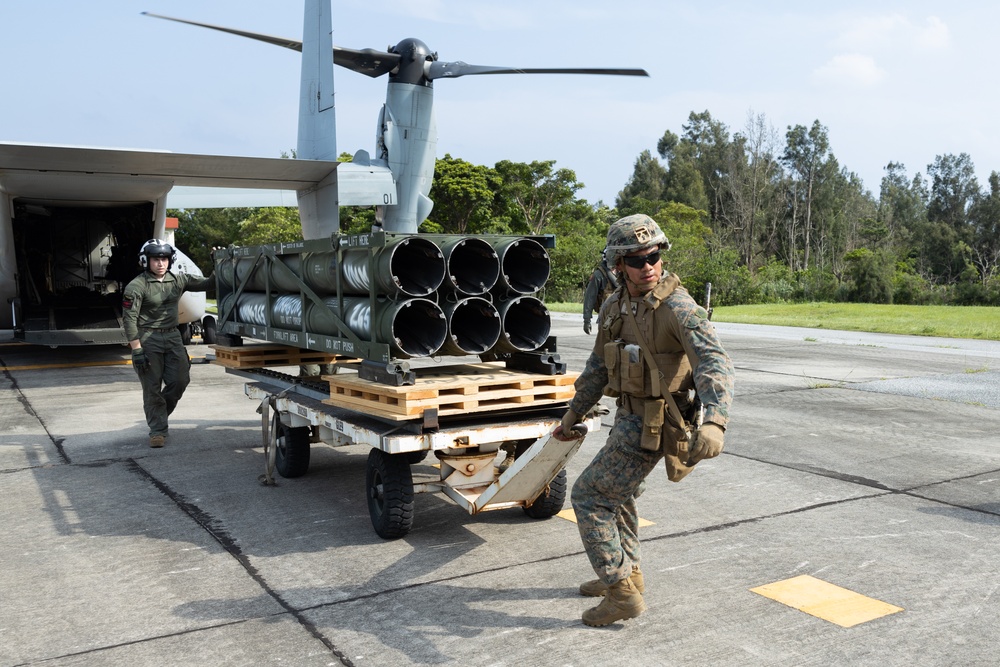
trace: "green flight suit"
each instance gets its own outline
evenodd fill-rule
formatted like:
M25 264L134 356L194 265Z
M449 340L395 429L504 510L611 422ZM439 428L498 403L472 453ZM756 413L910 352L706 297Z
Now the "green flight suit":
M214 276L203 277L168 271L161 282L150 271L145 271L127 285L123 294L123 326L127 341L139 340L149 362L149 368L145 370L136 369L143 391L143 403L150 436L168 435L168 416L172 413L190 381L190 362L178 328L178 303L183 291L204 291L214 284Z

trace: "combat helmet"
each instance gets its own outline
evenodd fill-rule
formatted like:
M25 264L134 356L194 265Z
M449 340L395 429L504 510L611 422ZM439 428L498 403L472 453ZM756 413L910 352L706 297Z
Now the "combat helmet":
M139 263L144 269L148 268L148 257L165 257L170 260L168 266L172 266L176 260L176 253L173 247L165 241L158 239L151 239L144 243L139 252Z
M659 247L664 250L669 250L671 244L654 219L644 214L635 214L620 219L611 225L607 234L606 257L609 265L614 267L620 258L630 253L652 247Z

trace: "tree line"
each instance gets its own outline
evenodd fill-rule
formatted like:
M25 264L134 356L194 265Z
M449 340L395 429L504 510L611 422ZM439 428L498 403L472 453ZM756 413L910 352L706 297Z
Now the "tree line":
M787 127L783 138L762 114L749 116L744 127L734 132L707 111L690 114L679 135L667 129L657 143L655 156L647 149L636 158L633 171L611 207L576 196L583 187L571 169L556 167L556 161L500 162L489 168L446 155L437 160L431 194L435 206L420 231L465 234L555 234L557 241L545 297L549 301L579 301L587 279L600 254L609 224L621 216L642 212L656 219L673 244L665 262L697 296L707 281L713 283L713 300L718 305L791 301L844 301L917 304L1000 305L1000 174L993 170L986 188L980 187L970 155L938 154L923 173L909 175L904 164L888 162L876 197L833 153L827 128L819 122ZM201 265L210 264L207 247L232 243L244 245L295 240L301 236L295 208L179 211L178 245ZM374 220L374 209L344 208L340 225L346 233L367 231Z

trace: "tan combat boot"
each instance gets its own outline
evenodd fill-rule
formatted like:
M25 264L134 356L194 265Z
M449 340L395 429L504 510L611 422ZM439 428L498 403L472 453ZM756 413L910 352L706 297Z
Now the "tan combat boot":
M154 435L150 437L149 444L150 448L160 448L164 446L165 440L165 436L161 435Z
M604 596L608 587L599 579L595 579L587 582L580 585L579 590L580 594L584 596L595 597ZM635 586L640 594L643 594L645 590L644 583L644 578L642 573L638 566L634 566L631 574L629 578Z
M606 594L600 604L583 612L582 619L584 624L595 627L604 626L619 620L623 620L638 617L646 608L642 596L630 578L626 578L608 587Z

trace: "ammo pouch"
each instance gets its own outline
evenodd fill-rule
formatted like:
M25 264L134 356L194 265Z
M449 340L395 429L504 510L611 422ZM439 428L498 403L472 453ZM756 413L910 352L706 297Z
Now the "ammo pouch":
M643 423L640 444L643 450L659 451L663 444L660 440L664 437L665 404L663 399L646 399L643 404Z
M611 396L617 396L623 393L634 395L644 395L644 382L648 372L642 352L638 345L625 343L621 341L613 341L604 344L604 357L608 375L608 382L605 389L605 394Z

